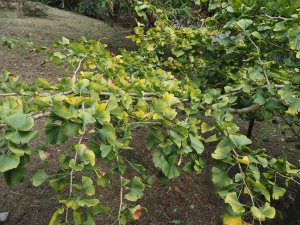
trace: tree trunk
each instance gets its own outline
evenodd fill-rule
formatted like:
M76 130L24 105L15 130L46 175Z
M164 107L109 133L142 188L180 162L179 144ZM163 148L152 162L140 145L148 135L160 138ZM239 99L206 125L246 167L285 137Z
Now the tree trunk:
M17 16L19 17L23 17L24 14L23 9L24 4L24 0L20 0L18 1L17 12Z
M247 133L247 137L250 138L251 138L254 125L255 119L251 119L249 122L248 130Z

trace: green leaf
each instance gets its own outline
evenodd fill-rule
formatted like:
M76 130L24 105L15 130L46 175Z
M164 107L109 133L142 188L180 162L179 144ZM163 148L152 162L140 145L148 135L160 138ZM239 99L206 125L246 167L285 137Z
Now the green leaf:
M278 200L285 194L286 190L287 189L276 186L273 186L273 190L272 197L273 199Z
M86 145L82 144L79 144L75 145L75 150L78 154L82 160L85 165L90 164L93 166L95 165L95 157L96 159L94 152L92 150L88 149Z
M239 148L240 147L246 146L247 145L252 144L252 141L249 139L244 135L238 134L231 134L230 133L229 138L234 145L234 146Z
M226 197L225 199L225 203L227 203L231 206L233 211L236 213L244 213L245 211L244 205L240 203L237 197L237 196L236 192L229 192Z
M78 203L80 206L94 207L95 206L98 204L99 204L99 200L97 199L80 199Z
M36 131L6 131L5 136L5 138L16 144L24 145L37 136L38 132Z
M223 170L217 167L213 167L212 170L212 180L214 184L218 187L225 187L233 183L233 181Z
M96 118L99 123L103 125L105 123L109 123L111 119L109 111L104 111L102 112L96 112Z
M65 143L68 138L66 134L64 132L63 127L59 126L60 125L53 124L50 122L46 123L44 130L45 129L46 138L47 143L52 144L61 144Z
M145 188L145 186L140 180L138 177L134 177L132 180L132 184L130 188L130 192L125 195L125 197L128 201L132 201L134 202L141 198L143 196L143 192Z
M298 27L294 28L289 29L288 33L288 37L290 45L291 45L291 49L300 51L300 28Z
M74 223L76 225L82 224L82 219L81 214L77 211L73 211L73 215Z
M112 124L108 123L106 123L106 125L105 123L101 129L99 129L99 133L100 137L103 141L106 141L111 144L115 144L116 138L116 133L115 129Z
M8 186L12 186L19 182L22 182L24 180L25 168L19 165L17 168L13 169L10 170L3 173L4 175L5 180Z
M53 105L53 110L52 112L59 117L63 119L68 120L72 118L75 118L77 114L75 110L71 107L66 105L67 104L61 104L57 103Z
M213 159L222 160L230 157L230 153L233 147L231 142L227 139L222 139L217 146L215 150L212 154Z
M78 172L78 171L82 171L84 168L84 164L82 163L75 162L74 158L73 160L72 158L69 162L68 166L72 169Z
M254 66L256 67L252 67L248 68L248 72L249 76L252 80L256 81L264 79L264 76L262 72L263 72L262 68L259 66Z
M93 184L93 182L91 178L86 176L82 176L82 186L81 186L83 191L89 196L91 196L95 195L95 188Z
M92 208L92 215L96 215L100 213L104 213L106 214L110 212L110 208L107 207L103 205L99 204L95 206Z
M241 29L245 31L253 22L252 20L246 19L242 19L238 21L237 24Z
M200 140L199 139L199 138L190 134L189 137L191 142L191 146L198 154L202 154L204 150L204 146Z
M118 103L117 99L115 95L111 95L109 101L107 102L107 106L106 110L110 112L110 114L117 116L119 116L121 113L122 112L120 107L118 107Z
M169 133L172 138L174 142L177 146L179 149L182 145L182 142L186 140L188 136L188 132L186 128L180 126L173 130L170 130Z
M30 159L31 158L27 155L23 155L25 156L20 157L20 162L17 168L9 170L5 172L4 173L4 177L7 184L7 185L11 186L19 182L21 182L24 180L25 176L25 170L29 163ZM0 163L1 165L1 161Z
M78 123L75 123L70 121L66 121L62 126L64 134L68 135L69 136L76 136L79 132L80 128L81 130L82 125Z
M22 156L25 154L29 155L31 152L31 150L27 144L21 146L19 145L14 144L14 143L9 141L8 143L8 147L10 151L14 153L15 155Z
M172 52L177 58L184 55L185 53L183 50L179 49L175 49L177 48L173 49L172 48Z
M156 167L160 169L164 168L169 166L167 161L164 155L161 151L156 150L155 152L154 150L153 157L153 162L155 166Z
M7 124L17 130L22 131L28 131L33 127L34 123L34 119L30 117L29 116L22 113L16 113L7 117L5 120Z
M32 184L35 186L39 186L46 181L49 177L45 171L41 169L42 170L39 170L35 173L31 179L32 180Z
M162 169L163 172L168 179L172 179L178 177L180 175L180 171L178 167L174 164L168 164L170 163L166 164L165 165Z
M251 211L254 218L258 219L259 221L263 221L267 218L272 219L274 218L276 213L274 208L270 206L270 204L269 203L265 203L265 205L259 208L258 208L254 206L251 207Z
M104 158L105 158L112 152L113 148L111 145L100 144L102 145L100 145L101 157Z
M260 173L259 169L254 165L252 164L248 166L248 168L253 176L257 182L260 180Z

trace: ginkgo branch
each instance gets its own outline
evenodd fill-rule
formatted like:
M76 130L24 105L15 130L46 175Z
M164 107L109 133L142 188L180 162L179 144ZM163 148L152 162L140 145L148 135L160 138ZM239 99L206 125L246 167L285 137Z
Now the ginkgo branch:
M81 67L83 61L87 56L87 54L84 55L84 56L79 62L78 66L74 72L72 78L73 83L75 83L77 79L77 74L79 71Z
M265 67L261 59L260 54L260 50L259 48L254 42L249 35L248 37L250 41L255 47L257 51L258 55L258 59L262 67L264 76L266 80L268 87L270 84L270 82L267 74L266 71Z
M118 214L118 219L119 225L121 225L121 215L123 203L123 178L120 174L120 200Z
M70 182L69 193L68 198L71 198L73 191L73 181L74 167L73 168L71 169L70 176ZM67 225L68 222L68 214L69 210L68 206L66 210L66 214L65 221ZM75 165L77 161L78 154L76 150L75 152L74 161L74 165L75 167ZM82 142L83 140L83 135L81 135L79 140L78 142L79 146ZM85 108L84 102L82 105L82 110L86 109ZM83 127L83 134L85 131L85 127Z

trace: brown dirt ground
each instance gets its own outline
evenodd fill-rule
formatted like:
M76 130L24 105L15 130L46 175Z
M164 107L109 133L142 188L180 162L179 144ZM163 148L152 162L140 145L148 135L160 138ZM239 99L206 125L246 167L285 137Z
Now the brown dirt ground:
M65 71L48 63L41 65L47 57L44 53L29 52L28 42L32 41L37 45L51 46L54 41L64 36L74 41L84 35L88 38L101 39L115 50L120 47L131 48L131 43L122 38L131 32L127 29L117 26L112 27L103 22L60 10L50 8L48 11L49 17L40 19L27 17L20 19L15 17L15 12L0 10L0 35L5 35L18 40L18 47L12 50L0 46L0 71L5 68L11 72L19 75L23 79L30 81L37 77L44 77L51 80L64 75ZM140 203L147 209L139 221L131 224L152 225L182 224L189 225L215 225L219 223L219 218L223 211L223 203L216 195L210 177L210 171L211 163L209 155L213 150L213 146L208 146L207 150L203 157L209 161L204 172L200 175L192 174L185 174L180 177L169 182L165 181L158 181L152 188L147 190L144 197ZM2 177L0 177L0 211L8 211L12 213L6 225L44 225L48 223L57 205L56 201L52 199L54 193L46 184L37 188L32 186L31 181L26 181L11 188L6 187ZM285 153L298 164L299 154L294 147L294 143L288 143L284 140L292 135L288 131L284 136L277 125L266 122L256 123L253 134L253 139L256 147L267 146L273 154ZM49 173L54 172L58 166L56 158L61 152L70 150L71 142L64 145L49 149L53 157L47 162L40 161L37 156L32 156L31 163L27 171L28 178L38 169L43 168ZM140 161L150 166L151 159L145 146L145 140L146 132L142 130L135 133L133 146L137 151L129 152L127 156ZM116 212L119 202L119 193L118 179L114 179L112 188L98 190L98 197L103 204L112 206L112 213ZM114 219L103 215L97 218L97 224L109 225L114 223ZM42 144L42 133L33 146L36 147ZM246 133L245 123L241 122L242 131ZM37 127L41 127L44 121L40 121ZM293 197L293 192L288 194Z

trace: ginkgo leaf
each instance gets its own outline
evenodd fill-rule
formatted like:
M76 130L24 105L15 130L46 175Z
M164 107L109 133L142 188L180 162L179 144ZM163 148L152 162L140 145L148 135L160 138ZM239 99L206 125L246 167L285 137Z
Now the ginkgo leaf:
M223 224L226 225L250 225L250 224L244 221L243 221L242 217L234 216L225 215L223 218Z
M24 131L28 131L33 127L34 123L34 119L30 117L29 116L22 113L15 113L17 114L13 114L7 117L5 120L7 124L17 130Z
M47 173L43 170L38 170L33 176L31 179L32 180L32 184L35 186L38 186L45 182L49 177Z
M168 105L169 106L171 106L175 104L180 103L179 99L178 98L174 96L174 94L165 93L163 96L163 98L166 102Z
M274 208L270 206L270 204L269 203L265 203L263 206L258 208L254 206L251 207L251 211L253 216L254 217L261 221L263 221L267 218L271 219L274 218L276 213Z
M237 197L237 196L236 192L229 192L226 197L225 199L225 203L227 203L231 206L232 210L236 213L241 213L245 212L245 210L244 205L240 203Z
M273 186L273 190L272 197L273 199L277 200L283 196L285 194L286 190L287 189L283 188L277 186Z

